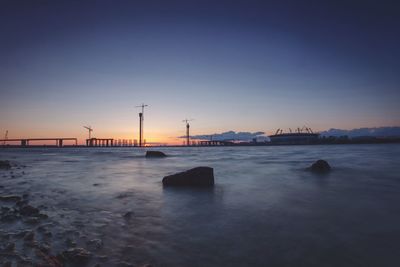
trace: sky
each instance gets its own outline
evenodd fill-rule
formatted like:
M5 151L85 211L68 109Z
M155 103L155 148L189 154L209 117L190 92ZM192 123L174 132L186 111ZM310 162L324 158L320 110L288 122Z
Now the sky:
M1 0L0 6L0 136L8 129L10 138L35 137L78 137L81 144L88 134L83 125L92 125L94 137L138 139L138 104L149 104L145 111L145 139L149 142L182 143L177 137L185 134L185 118L191 119L191 135L219 133L229 131L274 133L278 128L285 129L306 126L318 132L331 128L348 129L364 127L400 126L400 5L393 1L233 1L133 1L87 1Z

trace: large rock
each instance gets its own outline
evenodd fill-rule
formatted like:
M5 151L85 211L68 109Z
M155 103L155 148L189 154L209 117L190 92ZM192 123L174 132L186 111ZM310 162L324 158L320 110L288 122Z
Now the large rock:
M197 167L187 171L167 176L163 178L162 182L164 186L214 186L214 179L213 168L207 167Z
M11 167L11 165L9 161L0 161L0 169L10 169Z
M157 158L166 157L166 154L160 151L147 151L146 153L146 157L152 157Z
M327 161L323 160L317 160L316 162L311 165L311 167L307 168L311 171L317 173L325 173L330 171L331 169L331 168Z

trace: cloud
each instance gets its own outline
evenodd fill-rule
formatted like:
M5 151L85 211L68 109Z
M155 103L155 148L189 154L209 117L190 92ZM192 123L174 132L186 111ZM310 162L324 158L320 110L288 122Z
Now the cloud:
M250 141L254 139L255 137L259 141L264 141L268 138L264 135L266 133L262 132L253 132L255 133L248 132L244 132L226 131L228 132L209 134L197 135L191 136L191 139L204 140L211 140L222 141ZM178 138L186 138L186 136L181 136Z
M321 136L332 136L339 137L337 136L359 137L363 136L378 137L392 137L396 136L396 137L400 136L400 127L378 127L376 128L361 128L349 130L335 129L330 129L327 131L320 132Z

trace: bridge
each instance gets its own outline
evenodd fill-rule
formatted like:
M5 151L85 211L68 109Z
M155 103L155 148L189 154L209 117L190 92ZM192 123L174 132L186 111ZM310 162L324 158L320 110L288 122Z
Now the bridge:
M2 144L5 145L9 142L20 142L20 146L25 147L29 146L30 144L30 142L43 141L55 141L55 145L59 147L63 147L64 145L64 141L74 141L76 146L78 141L77 138L22 138L18 138L16 139L0 139L0 143L4 143Z
M91 139L86 139L86 146L90 146L91 147L96 146L94 147L103 146L109 147L110 146L114 146L114 139L110 138L89 138Z

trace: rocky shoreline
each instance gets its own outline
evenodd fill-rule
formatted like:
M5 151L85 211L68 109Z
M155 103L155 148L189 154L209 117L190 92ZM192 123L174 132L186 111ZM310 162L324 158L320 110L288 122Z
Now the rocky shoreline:
M2 226L0 232L0 240L2 245L0 248L0 264L3 266L47 266L51 267L80 265L81 266L88 262L91 256L90 252L82 248L66 248L63 252L56 255L52 253L52 240L53 234L50 228L54 224L45 212L38 207L31 205L29 201L30 197L29 192L20 196L8 193L2 184L0 187L0 225ZM1 165L2 167L2 179L16 179L26 174L22 170L27 166L20 166L15 164L11 164L7 161L3 161Z
M47 213L48 207L44 205L40 205L36 206L31 203L31 196L29 190L23 193L19 192L12 192L15 190L11 185L15 183L26 183L26 179L22 179L26 174L26 166L7 161L0 161L0 211L0 266L8 267L19 266L27 267L31 266L40 267L83 266L128 266L126 267L138 266L127 262L110 263L107 256L99 253L103 246L103 241L97 238L93 239L89 239L83 235L78 231L67 230L63 231L57 230L58 223L57 218L53 218Z

